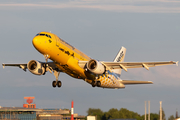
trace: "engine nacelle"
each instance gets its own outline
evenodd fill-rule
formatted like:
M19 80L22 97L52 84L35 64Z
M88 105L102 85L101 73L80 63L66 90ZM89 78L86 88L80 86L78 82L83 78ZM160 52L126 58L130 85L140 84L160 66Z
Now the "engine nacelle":
M30 72L36 75L43 75L45 73L45 69L42 64L42 63L39 62L35 60L32 60L28 62L27 67Z
M103 74L105 71L106 70L104 65L97 61L98 60L91 59L87 64L87 69L91 72L95 74Z

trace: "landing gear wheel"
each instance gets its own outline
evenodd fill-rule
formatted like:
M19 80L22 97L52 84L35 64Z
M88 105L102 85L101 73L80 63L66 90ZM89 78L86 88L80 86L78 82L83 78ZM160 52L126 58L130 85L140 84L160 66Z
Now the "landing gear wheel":
M56 85L56 81L53 81L52 84L52 85L55 89Z
M97 87L100 87L101 86L101 82L99 81L97 81Z
M57 87L61 87L62 84L61 81L58 81L57 83Z
M92 83L92 87L95 87L96 86L95 81L92 81L91 85Z

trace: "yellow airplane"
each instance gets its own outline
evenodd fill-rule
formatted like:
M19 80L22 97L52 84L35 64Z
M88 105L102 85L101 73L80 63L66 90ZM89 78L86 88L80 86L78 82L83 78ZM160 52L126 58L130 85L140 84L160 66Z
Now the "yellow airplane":
M42 62L34 60L30 60L27 64L3 64L2 63L3 67L8 66L15 66L19 67L25 71L27 69L32 73L36 75L45 75L45 74L48 70L50 73L54 73L55 79L57 80L52 82L52 86L55 87L61 87L62 83L58 79L60 72L62 72L66 73L71 76L78 79L82 79L92 85L92 87L112 88L117 89L121 88L125 88L125 85L132 84L152 84L152 82L150 81L143 81L121 80L120 78L122 68L123 70L127 71L128 68L144 68L148 70L149 70L149 67L152 67L164 65L178 64L178 62L169 61L167 62L124 62L124 60L126 52L126 48L122 47L115 58L113 62L98 61L89 57L77 49L73 46L63 40L56 35L52 33L46 32L40 32L33 38L32 42L37 51L39 51L43 56L44 54L45 60L47 62ZM49 62L48 63L48 59L53 60Z

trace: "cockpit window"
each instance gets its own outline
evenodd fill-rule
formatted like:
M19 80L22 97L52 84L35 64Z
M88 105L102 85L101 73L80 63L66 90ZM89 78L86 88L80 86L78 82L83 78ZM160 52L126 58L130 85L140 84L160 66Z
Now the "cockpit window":
M51 36L47 34L38 34L35 36L45 36L51 38Z
M45 36L45 34L38 34L41 36Z

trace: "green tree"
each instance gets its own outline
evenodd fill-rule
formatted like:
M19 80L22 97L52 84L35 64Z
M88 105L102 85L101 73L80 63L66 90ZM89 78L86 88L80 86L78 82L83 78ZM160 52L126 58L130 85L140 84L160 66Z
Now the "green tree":
M174 115L172 115L167 119L170 120L175 120L175 119Z
M109 118L108 112L104 112L103 117L102 115L102 120L108 120Z
M159 120L159 114L155 113L150 113L150 120ZM142 115L141 118L143 120L145 120L145 115ZM146 114L146 120L148 120L148 114Z
M119 118L119 113L118 109L113 108L109 110L106 114L106 119L115 119Z
M97 120L102 120L103 114L104 116L104 112L100 109L89 108L87 112L89 114L87 115L97 116Z
M128 118L134 118L138 120L141 120L141 115L138 114L138 113L131 111L130 111L125 108L121 108L119 111L119 118L127 119Z
M150 120L159 120L159 115L156 113L150 113Z
M142 116L135 112L129 110L125 108L123 108L119 109L119 110L115 108L111 108L108 112L104 112L100 109L89 108L87 112L88 115L96 116L97 118L97 120L101 120L116 119L120 118L121 119L128 119L132 118L138 120L144 120L144 116L145 117L143 114ZM159 114L155 113L150 113L150 120L159 120ZM162 117L163 119L161 120L166 120L164 111L163 110L162 108ZM167 120L174 120L173 117L175 116L169 116L171 117ZM148 115L147 113L146 118L146 120L148 120Z
M124 118L124 119L128 118L129 109L128 111L126 108L122 108L119 110L119 114L120 118Z
M156 113L150 113L150 120L159 120L159 115ZM143 120L145 119L145 117L144 119L145 115L142 115L141 118ZM147 120L148 120L148 114L146 114L146 119Z

